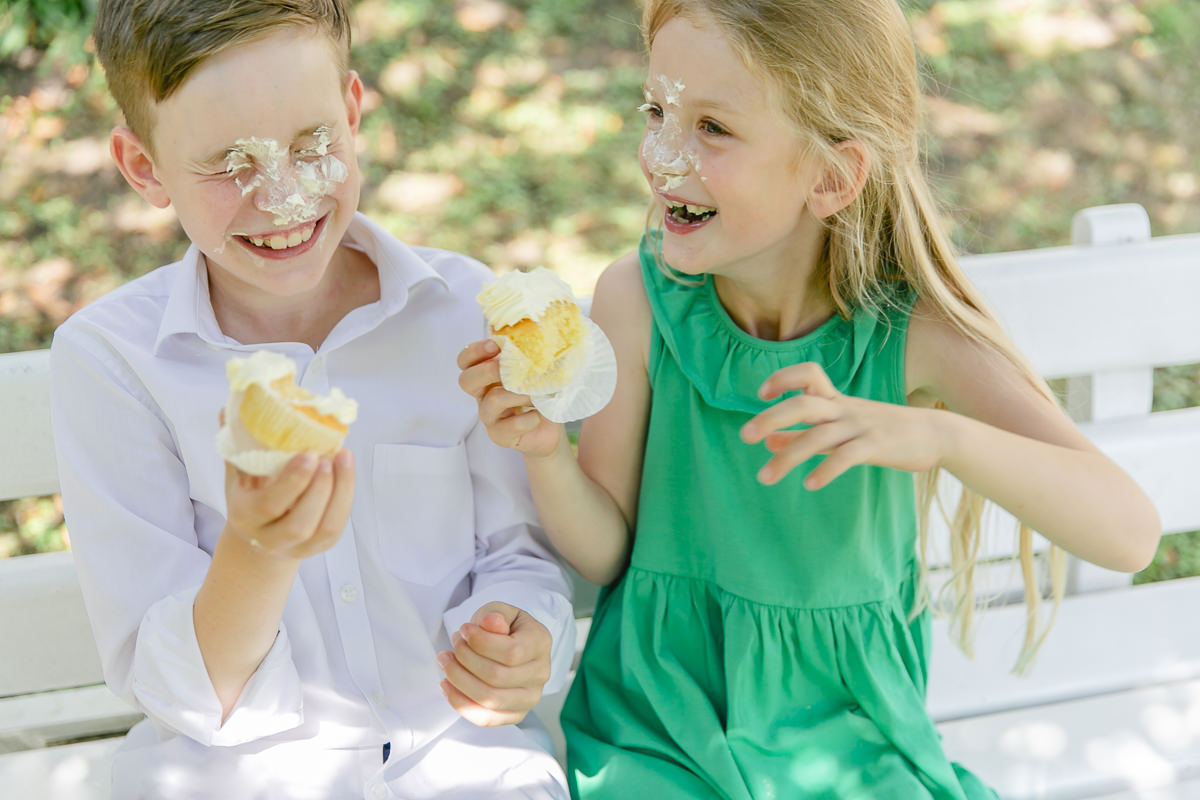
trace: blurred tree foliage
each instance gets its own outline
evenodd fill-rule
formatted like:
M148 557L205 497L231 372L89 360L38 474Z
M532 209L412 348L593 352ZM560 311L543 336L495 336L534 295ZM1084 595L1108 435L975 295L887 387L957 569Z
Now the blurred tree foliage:
M636 0L359 0L354 3L353 63L368 87L358 153L364 176L362 209L406 241L467 252L501 271L545 263L586 294L603 266L635 243L643 227L648 195L636 161L644 64ZM905 3L926 82L927 160L956 242L966 252L989 252L1066 244L1074 211L1109 202L1139 202L1147 208L1156 236L1200 230L1200 2L1161 0L912 0ZM54 329L73 310L137 275L178 258L186 243L172 212L149 207L126 186L108 158L107 132L120 121L88 39L94 0L8 0L0 5L0 352L47 346ZM50 516L45 505L0 509L0 551L41 547ZM1200 369L1189 365L1156 372L1156 410L1200 404Z

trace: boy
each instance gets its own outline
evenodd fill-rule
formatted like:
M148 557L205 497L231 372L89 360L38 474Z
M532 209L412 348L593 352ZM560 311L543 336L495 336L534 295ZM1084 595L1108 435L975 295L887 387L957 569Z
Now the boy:
M562 687L573 650L573 621L564 574L532 536L535 522L519 457L494 446L456 383L455 353L485 330L474 296L489 272L463 255L403 246L356 211L360 182L354 146L364 86L347 64L350 37L344 0L100 0L95 38L109 84L129 123L112 131L111 148L120 171L135 190L155 206L173 205L192 246L180 262L155 270L80 311L57 332L53 347L53 410L63 493L81 583L109 687L147 714L113 759L114 798L350 798L565 797L561 768L519 723L545 690ZM297 383L319 395L336 385L360 404L343 450L334 457L296 456L276 478L252 478L221 462L213 443L226 394L225 362L260 349L279 351L297 362Z

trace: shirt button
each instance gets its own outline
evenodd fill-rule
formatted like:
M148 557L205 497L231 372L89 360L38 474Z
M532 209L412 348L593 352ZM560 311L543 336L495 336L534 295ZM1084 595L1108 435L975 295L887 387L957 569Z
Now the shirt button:
M370 790L371 797L375 800L383 800L387 795L387 789L382 785L377 784L372 786Z
M386 699L382 693L376 692L371 695L371 700L376 706L381 707L386 707Z
M348 584L340 588L340 598L347 603L354 603L357 599L358 595L358 591L356 586Z

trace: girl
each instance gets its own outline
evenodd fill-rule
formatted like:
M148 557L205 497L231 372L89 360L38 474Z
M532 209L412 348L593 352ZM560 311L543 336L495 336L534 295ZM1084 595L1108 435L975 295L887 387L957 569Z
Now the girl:
M583 424L576 461L563 431L500 386L494 344L477 342L460 355L461 386L478 399L480 417L496 442L523 452L543 523L560 551L584 576L606 587L563 716L573 793L582 798L991 798L994 792L946 758L924 704L930 630L923 606L914 474L946 469L1066 550L1108 568L1137 571L1151 559L1160 531L1156 511L1135 484L1071 425L959 271L918 166L918 88L912 39L895 0L646 0L642 25L650 51L641 164L654 194L653 225L637 249L608 268L595 289L593 316L612 340L620 364L617 394L606 409ZM954 520L969 560L979 521L968 505Z

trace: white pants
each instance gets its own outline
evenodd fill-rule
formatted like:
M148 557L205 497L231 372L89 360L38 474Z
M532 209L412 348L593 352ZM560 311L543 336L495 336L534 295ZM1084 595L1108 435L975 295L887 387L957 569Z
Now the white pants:
M541 734L520 727L480 728L460 719L439 737L415 753L401 754L394 750L385 766L380 745L343 749L322 748L309 741L253 743L232 747L206 747L182 735L162 739L148 721L136 725L114 757L112 800L485 800L567 800L563 768L545 748Z

